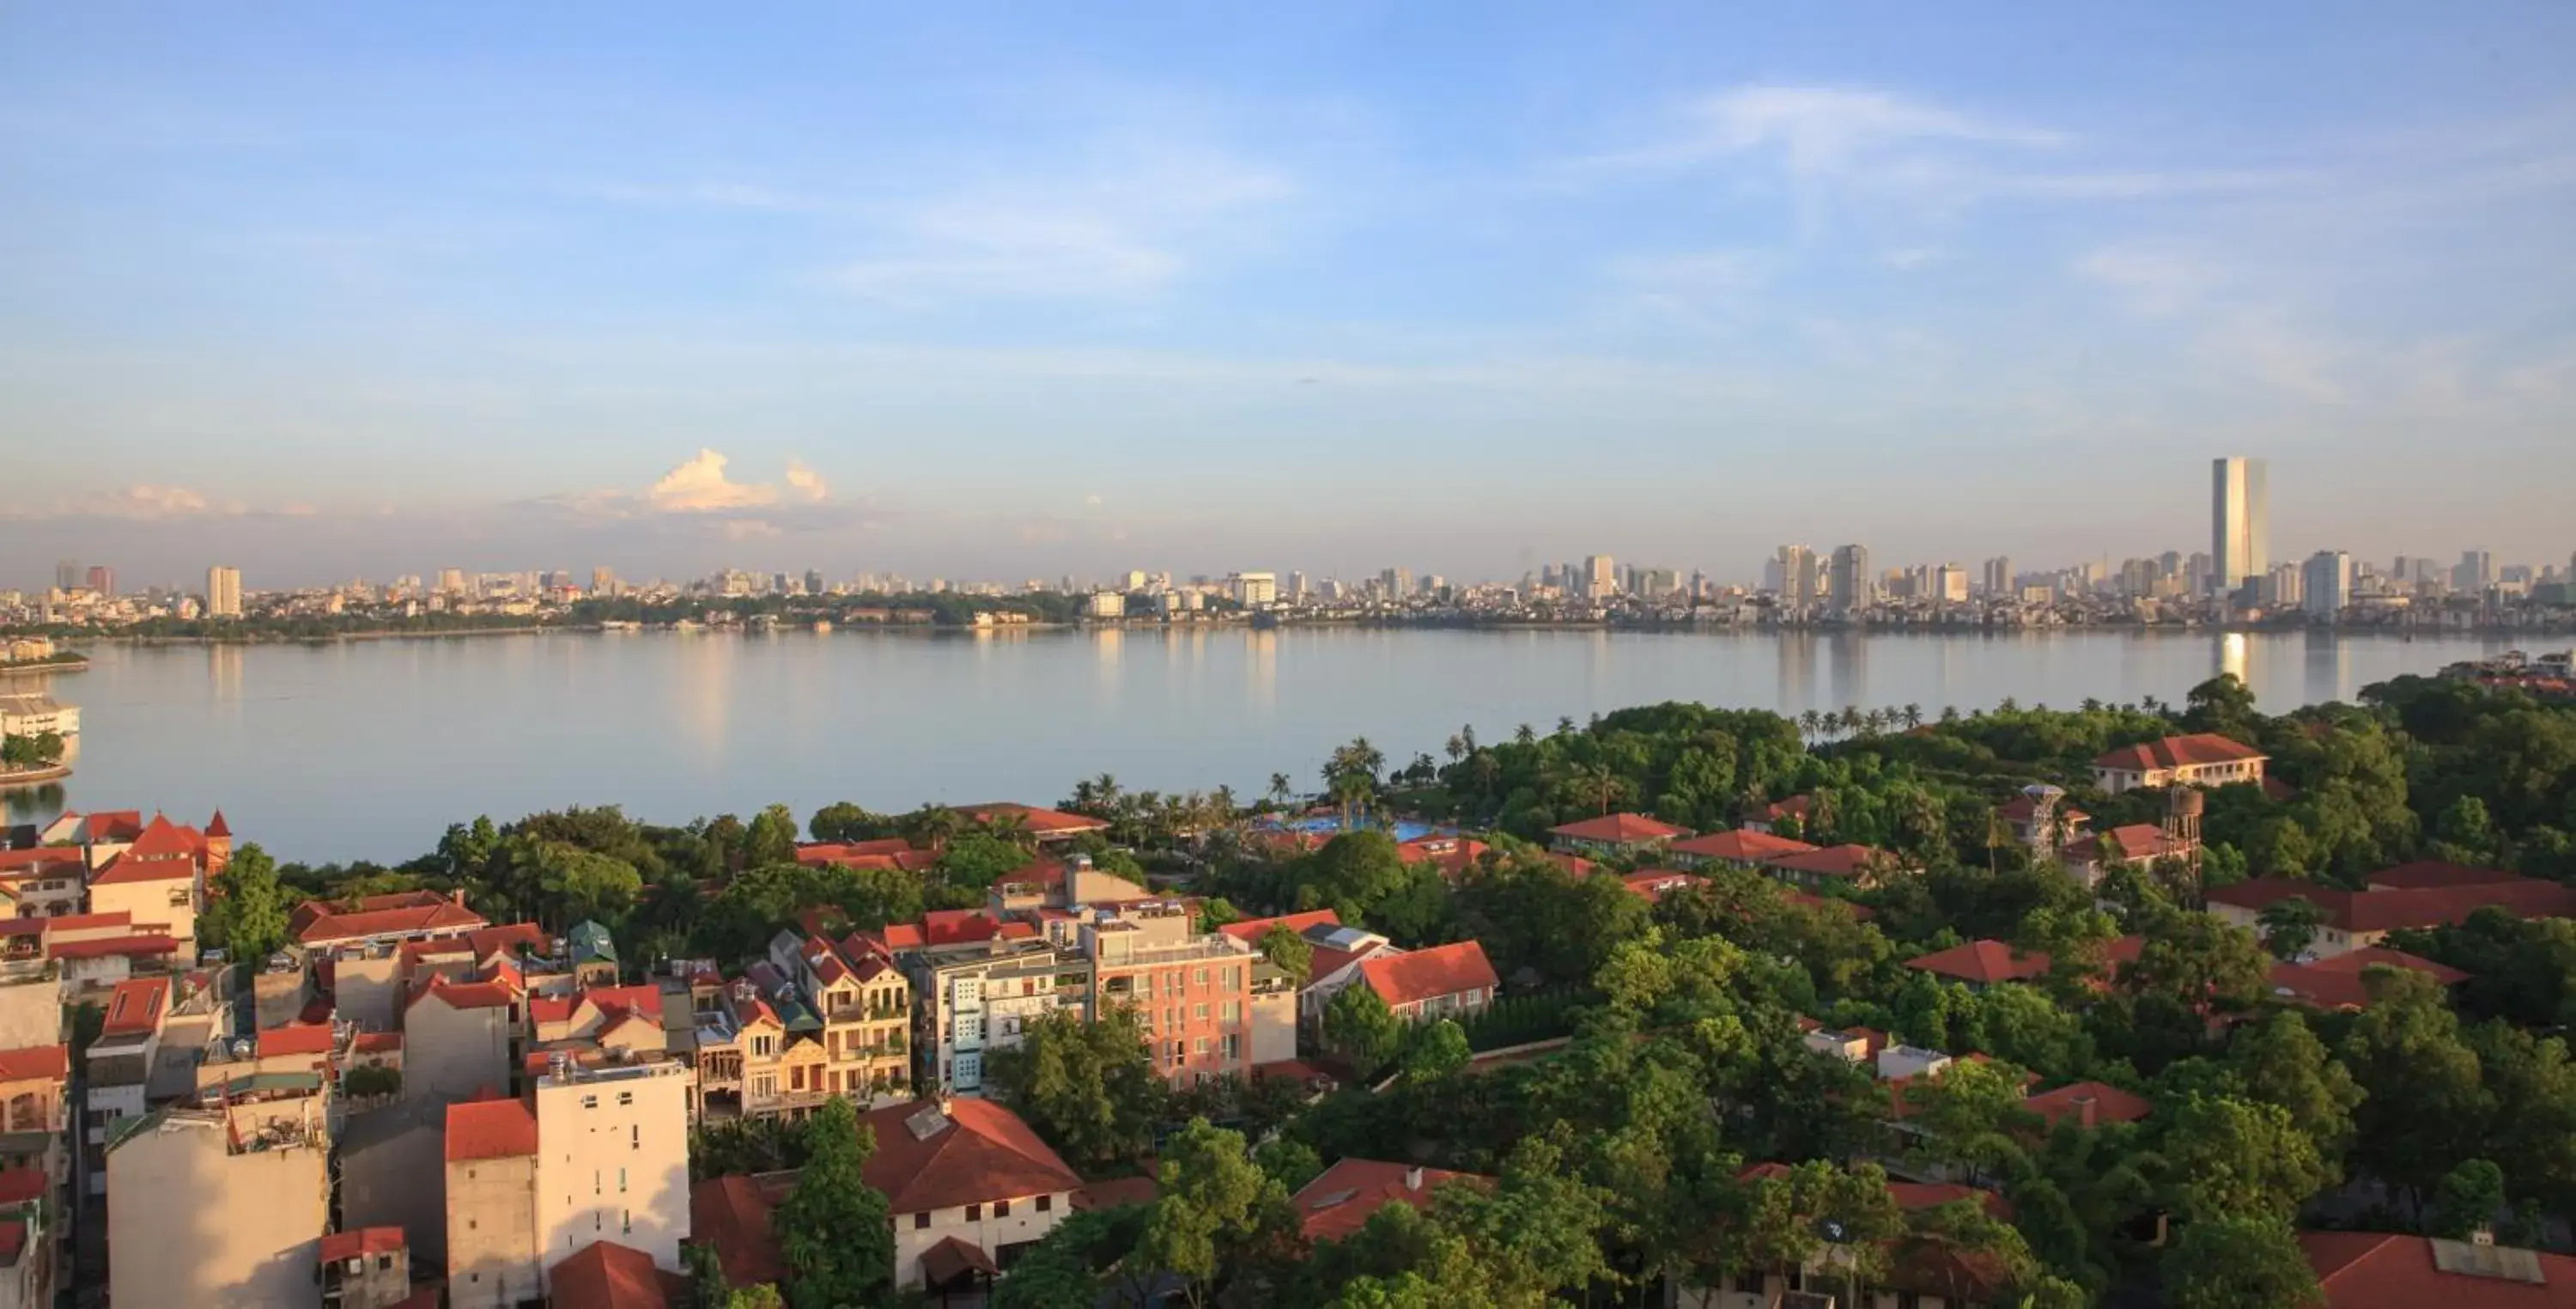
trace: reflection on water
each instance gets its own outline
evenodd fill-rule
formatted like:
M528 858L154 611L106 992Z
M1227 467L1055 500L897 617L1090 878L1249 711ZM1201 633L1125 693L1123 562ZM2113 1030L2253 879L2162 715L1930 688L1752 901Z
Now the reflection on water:
M802 813L840 799L899 813L927 800L1056 802L1078 778L1111 772L1130 790L1263 789L1272 771L1309 781L1332 747L1364 734L1395 759L1438 749L1463 724L1496 741L1515 728L1668 699L1774 710L1990 706L2009 695L2026 705L2181 698L2218 670L2242 675L2268 709L2354 695L2365 684L2502 649L2479 641L2089 632L1976 635L1511 633L1228 627L1044 632L954 639L915 632L790 632L758 641L723 635L527 636L189 650L103 647L80 679L58 679L83 706L82 767L50 800L20 792L8 803L25 822L63 806L224 812L283 859L409 858L431 847L448 822L572 804L615 804L660 821L786 802ZM1161 647L1149 657L1125 657L1138 641Z

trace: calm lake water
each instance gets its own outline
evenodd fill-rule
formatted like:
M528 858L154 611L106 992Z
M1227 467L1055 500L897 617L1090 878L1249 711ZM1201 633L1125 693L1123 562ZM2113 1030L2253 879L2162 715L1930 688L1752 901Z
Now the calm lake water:
M667 821L785 801L801 815L838 799L898 812L930 800L1056 802L1077 779L1108 771L1130 790L1232 787L1248 802L1281 770L1309 791L1330 748L1364 733L1396 762L1441 746L1462 723L1495 740L1516 727L1670 699L1769 709L1978 706L2180 697L2221 668L2244 676L2267 708L2351 697L2366 684L2505 648L2484 640L2056 632L1998 636L1702 634L1231 629L990 634L548 635L354 642L324 646L97 648L87 673L14 683L82 706L77 774L54 790L10 794L13 821L61 807L162 809L193 823L220 805L238 835L290 860L404 859L431 849L448 822L576 804L619 804L634 816Z

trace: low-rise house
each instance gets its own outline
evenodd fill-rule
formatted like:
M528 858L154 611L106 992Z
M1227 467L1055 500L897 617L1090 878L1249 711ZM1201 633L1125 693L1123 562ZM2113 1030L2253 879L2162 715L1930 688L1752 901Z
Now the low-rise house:
M1892 853L1864 845L1849 843L1775 856L1762 865L1769 875L1788 884L1812 891L1834 885L1865 888L1876 886L1883 878L1903 870L1902 861Z
M1780 827L1794 825L1803 833L1810 820L1813 802L1811 795L1799 794L1774 802L1758 801L1746 807L1739 817L1739 828L1762 834L1777 835Z
M2061 1122L2071 1122L2083 1128L2142 1121L2153 1114L2154 1104L2144 1096L2098 1081L2084 1081L2026 1097L2022 1106L2052 1128Z
M1335 1162L1291 1197L1305 1238L1316 1243L1343 1240L1358 1232L1374 1214L1392 1203L1418 1208L1429 1207L1439 1187L1453 1183L1486 1188L1494 1183L1491 1177L1393 1162L1347 1157Z
M2115 749L2098 757L2091 766L2096 789L2113 796L2137 788L2182 785L2211 787L2234 784L2261 785L2268 756L2252 747L2214 733L2172 736Z
M1652 904L1660 902L1664 895L1674 891L1705 884L1706 879L1694 874L1667 869L1651 869L1627 875L1622 880L1628 888Z
M986 1286L997 1269L1052 1231L1068 1212L1082 1180L1016 1114L987 1100L958 1100L944 1104L926 1102L876 1109L864 1117L878 1144L865 1169L866 1182L888 1196L896 1237L895 1284L899 1289L966 1290Z
M1745 869L1757 869L1778 858L1815 852L1818 846L1750 827L1741 827L1673 842L1666 851L1666 858L1675 867L1689 871L1715 865Z
M2005 825L2014 844L2037 849L2052 848L2059 844L2061 836L2071 838L2087 830L2091 815L2063 801L2063 792L2054 787L2033 786L2014 796L1997 808L1996 816Z
M403 1228L379 1225L345 1230L326 1235L319 1244L321 1300L337 1309L395 1309L411 1298L409 1250Z
M1865 1301L1852 1309L1981 1309L1998 1304L2011 1279L2000 1258L1927 1244L1900 1242L1890 1243L1887 1273L1869 1286ZM1830 1247L1801 1267L1740 1270L1715 1287L1677 1285L1671 1303L1679 1309L1778 1309L1808 1294L1816 1304L1844 1302L1837 1297L1844 1284L1834 1269L1849 1262ZM1911 1214L1963 1200L1974 1200L1995 1218L2009 1220L2012 1207L1997 1194L1960 1185L1890 1181L1887 1191L1900 1209ZM1776 1162L1748 1167L1741 1175L1744 1180L1787 1176L1789 1167Z
M119 1304L319 1306L318 1268L320 1244L329 1227L330 1189L327 1091L319 1078L265 1073L209 1090L190 1102L119 1123L107 1149L109 1281Z
M127 912L135 922L157 923L178 943L188 961L195 958L196 919L203 908L207 877L224 866L207 834L173 824L157 813L128 846L94 866L89 879L89 909L93 913Z
M2576 1256L2496 1245L2484 1237L2461 1242L2411 1234L2331 1231L2301 1231L2298 1242L2318 1280L2323 1309L2544 1309L2576 1304Z
M1300 931L1312 950L1308 981L1298 995L1300 1024L1311 1031L1319 1030L1322 1018L1331 1001L1341 990L1358 981L1360 963L1383 954L1401 953L1387 937L1359 928L1317 924Z
M351 905L308 899L291 913L288 931L293 948L309 954L372 944L391 946L407 941L458 937L490 926L487 920L464 905L462 891L446 897L430 891L412 891L363 898Z
M447 1104L444 1156L448 1302L452 1309L512 1309L543 1296L535 1197L539 1143L537 1118L527 1102L514 1097Z
M1006 802L994 802L953 807L960 816L984 824L1016 824L1041 843L1059 843L1084 835L1105 833L1110 829L1107 821L1088 816Z
M549 1303L553 1309L675 1309L692 1304L689 1279L658 1266L650 1254L615 1241L603 1239L590 1243L551 1271Z
M2057 858L2068 872L2089 887L2097 883L2103 874L2118 866L2149 866L2171 859L2193 859L2198 853L2199 843L2195 836L2170 832L2158 824L2124 824L2100 833L2065 842L2057 851Z
M2423 973L2447 988L2468 980L2469 973L2395 949L2372 946L2308 962L2273 963L2268 977L2275 998L2316 1009L2356 1013L2372 1003L2363 974L2372 967L2387 967Z
M1361 980L1400 1020L1419 1021L1472 1016L1493 1003L1500 981L1478 942L1467 941L1399 953L1385 952L1363 960L1357 965Z
M1672 842L1692 836L1692 831L1638 813L1616 813L1565 824L1550 829L1551 850L1592 858L1631 859L1657 855Z
M432 973L413 996L403 1013L403 1094L407 1099L456 1100L515 1087L522 1058L522 997L506 972L481 981L450 981L445 974Z
M55 1195L49 1177L39 1168L0 1169L0 1309L54 1309L58 1271L69 1266L60 1240L69 1227L60 1217L69 1211Z
M1903 961L1903 966L1959 982L1976 991L2005 982L2032 982L2047 977L2054 963L2046 952L2024 951L1998 940L1983 938ZM2135 961L2145 941L2134 934L2109 941L2104 951L2104 970L2115 973L2121 966Z
M0 914L12 918L49 917L81 913L86 902L87 862L82 852L75 848L38 848L0 850Z
M771 962L796 979L822 1022L821 1040L826 1060L825 1089L864 1103L910 1101L911 984L897 966L890 951L855 936L838 945L823 938L783 931L771 944Z
M1456 834L1431 833L1397 844L1398 859L1407 865L1429 864L1439 872L1445 881L1456 883L1473 870L1490 847L1484 842Z
M2207 909L2228 922L2260 932L2263 910L2292 898L2305 898L2325 913L2308 951L2320 960L2379 944L2389 932L2461 923L2480 908L2496 907L2523 918L2576 917L2576 886L2498 873L2495 881L2424 885L2369 883L2369 889L2354 891L2288 878L2265 877L2207 891Z

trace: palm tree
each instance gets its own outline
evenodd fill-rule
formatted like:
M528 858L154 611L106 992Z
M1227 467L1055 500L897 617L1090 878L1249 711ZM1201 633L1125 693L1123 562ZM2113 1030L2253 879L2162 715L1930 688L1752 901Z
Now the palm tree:
M1515 743L1522 746L1529 746L1534 744L1537 740L1534 726L1525 722L1518 725L1514 734Z
M1267 795L1272 804L1281 811L1287 810L1294 795L1293 786L1289 775L1283 772L1275 772L1270 775Z
M1356 817L1364 817L1375 788L1369 780L1355 771L1330 776L1328 791L1340 806L1343 830L1351 830Z
M1839 720L1842 730L1846 735L1858 732L1862 724L1862 716L1855 706L1847 706L1840 712Z
M1945 724L1953 724L1959 722L1962 715L1955 705L1944 706L1940 713L1940 721Z
M1919 704L1910 702L1903 707L1901 712L1904 723L1909 731L1920 728L1924 721L1925 716Z
M1574 719L1570 715L1560 716L1557 721L1555 732L1560 735L1571 734L1578 730Z
M1454 763L1461 761L1467 752L1467 747L1462 735L1452 734L1446 742L1445 751L1449 759Z
M993 835L1027 851L1035 851L1036 838L1024 813L1006 810L990 814L984 821L985 829Z
M1464 746L1466 753L1473 754L1477 748L1477 741L1475 732L1472 724L1466 724L1461 727L1458 735Z
M1811 707L1800 713L1796 720L1804 737L1808 738L1811 742L1815 739L1820 738L1823 732L1822 715L1815 709Z
M1873 707L1863 714L1863 735L1870 737L1878 736L1888 721L1886 711Z
M1237 825L1242 810L1230 786L1220 785L1207 797L1206 802L1211 828L1230 828Z
M1115 811L1122 802L1123 792L1113 775L1104 772L1092 782L1094 804L1103 812L1100 816L1106 816L1106 811Z
M1599 813L1606 815L1623 782L1617 772L1605 763L1593 763L1578 770L1577 780L1585 789L1587 794L1597 798Z

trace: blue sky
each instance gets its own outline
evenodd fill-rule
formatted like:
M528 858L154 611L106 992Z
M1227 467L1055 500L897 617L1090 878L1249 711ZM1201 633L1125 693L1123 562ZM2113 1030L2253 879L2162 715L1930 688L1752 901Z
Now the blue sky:
M1891 564L2006 553L2036 563L2206 546L2207 459L2230 452L2271 458L2275 548L2567 559L2576 448L2576 7L2276 5L1491 6L1487 5L780 7L724 16L687 6L7 6L0 34L0 586L41 581L60 554L176 580L221 557L274 584L463 566L691 572L724 565L1018 576L1124 568L1369 570L1385 563L1480 577L1592 551L1749 579L1772 543L1864 541Z

